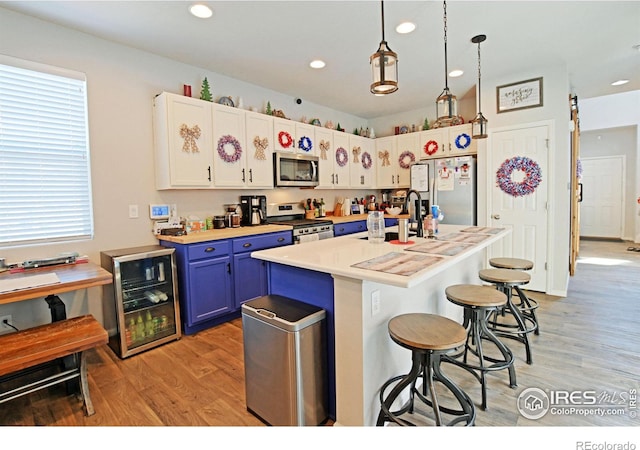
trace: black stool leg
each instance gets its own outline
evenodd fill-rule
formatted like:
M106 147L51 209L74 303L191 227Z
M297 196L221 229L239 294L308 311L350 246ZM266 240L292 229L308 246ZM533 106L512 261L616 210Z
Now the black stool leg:
M417 352L412 352L412 367L408 375L395 377L387 381L382 387L380 391L381 410L378 417L376 425L383 426L385 421L393 421L401 425L405 425L409 422L403 421L394 416L400 415L413 409L413 393L416 380L422 372L424 356ZM396 399L405 388L412 385L410 396L410 401L399 410L394 412L389 411L392 405ZM388 386L397 380L401 380L392 390L387 398L384 400L384 392Z
M515 367L514 362L514 358L513 354L509 348L502 343L498 338L487 326L486 321L482 321L481 324L482 332L486 337L489 340L494 343L501 353L505 361L508 361L508 367L510 383L510 387L513 388L517 387Z
M535 310L532 306L529 299L519 287L515 285L515 289L523 304L528 308L528 312L530 315L535 327L534 334L539 335L539 325L537 317Z
M531 365L533 361L531 352L529 338L527 330L525 321L522 316L520 311L513 303L512 296L512 292L510 288L506 289L507 301L507 307L510 311L514 317L518 325L519 330L520 330L519 334L525 346L526 358L527 364Z

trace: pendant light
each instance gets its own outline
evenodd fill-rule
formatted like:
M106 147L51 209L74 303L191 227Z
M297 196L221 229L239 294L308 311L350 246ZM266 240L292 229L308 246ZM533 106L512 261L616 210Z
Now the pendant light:
M452 95L449 90L448 83L447 45L447 17L446 0L443 2L444 14L444 45L445 67L445 88L437 99L436 103L437 111L437 119L434 126L435 128L462 124L461 121L457 114L457 101L456 96Z
M480 47L480 43L486 41L486 35L481 34L473 37L470 42L478 44L478 82L477 86L478 98L478 112L474 119L471 121L472 125L472 138L477 139L482 139L487 138L487 126L488 120L483 115L481 111L481 66Z
M385 39L384 28L384 1L381 1L382 23L382 39L378 49L370 58L370 63L372 71L372 83L370 87L371 93L379 95L389 94L398 90L398 83L397 54L389 48Z

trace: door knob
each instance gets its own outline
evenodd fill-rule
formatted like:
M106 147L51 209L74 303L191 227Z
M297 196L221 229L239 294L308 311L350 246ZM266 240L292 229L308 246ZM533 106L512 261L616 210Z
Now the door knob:
M495 214L491 216L493 217L492 218L496 220L500 220L500 216L499 214Z

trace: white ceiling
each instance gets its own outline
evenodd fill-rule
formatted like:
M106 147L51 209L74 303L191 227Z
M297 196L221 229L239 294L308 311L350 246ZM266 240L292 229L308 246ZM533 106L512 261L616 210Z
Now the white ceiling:
M214 11L213 17L205 20L195 18L188 13L189 1L0 1L0 6L150 52L364 118L372 118L434 105L444 85L443 3L439 1L388 1L384 3L386 40L399 59L399 91L384 97L375 97L369 91L370 77L369 56L376 50L381 39L381 10L379 1L205 1ZM632 48L640 43L640 1L462 1L450 0L447 4L449 69L460 68L466 72L463 77L448 80L451 91L460 98L474 94L477 77L477 46L469 41L476 34L487 34L487 39L481 46L483 79L506 76L511 72L567 63L572 91L580 99L640 89L640 51ZM417 30L408 35L399 35L393 30L399 22L409 19L417 24ZM309 69L308 62L316 58L324 59L328 65L322 70ZM610 83L621 78L632 80L623 87L611 87Z

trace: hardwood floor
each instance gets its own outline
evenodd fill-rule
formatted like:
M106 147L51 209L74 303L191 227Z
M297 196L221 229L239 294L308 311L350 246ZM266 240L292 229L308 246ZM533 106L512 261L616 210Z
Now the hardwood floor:
M640 288L640 252L627 252L628 243L583 241L576 275L570 280L568 297L559 298L537 293L529 293L541 303L538 312L541 329L540 336L532 336L533 365L526 365L522 344L507 342L515 353L518 388L509 389L507 374L502 371L488 376L488 411L477 410L476 426L615 426L640 425L640 419L630 417L627 410L623 416L547 415L535 421L520 416L516 407L517 396L526 388L535 387L545 390L589 390L614 395L640 388L640 331L637 299ZM121 361L106 345L88 353L89 382L96 415L84 417L80 401L67 395L64 386L53 387L0 405L0 424L18 426L50 425L75 426L263 426L261 422L245 410L243 356L241 323L239 319ZM444 369L480 404L480 385L467 373L448 365Z

